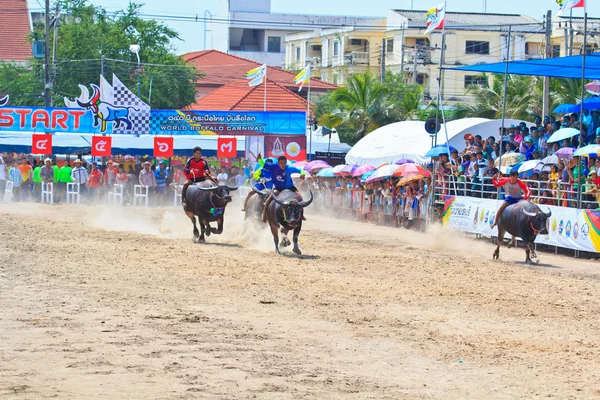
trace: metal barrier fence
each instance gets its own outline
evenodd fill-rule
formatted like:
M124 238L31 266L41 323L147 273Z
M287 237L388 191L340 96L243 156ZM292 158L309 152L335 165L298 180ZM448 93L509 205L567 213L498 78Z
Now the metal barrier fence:
M181 205L182 197L182 191L183 185L174 185L173 188L173 194L174 192L173 201L173 207L177 207Z
M137 185L134 186L134 191L133 206L137 206L138 200L141 204L143 202L145 207L149 207L149 187L145 186Z
M4 202L8 202L12 201L13 195L14 182L12 181L7 181L5 191L3 195L3 200Z
M44 203L50 204L50 205L54 204L54 190L53 183L46 183L42 182L41 187L41 202Z
M113 187L112 192L111 190L108 194L108 204L111 205L117 204L122 207L124 203L124 185L120 184L114 184Z
M81 200L81 196L80 191L81 189L80 184L76 183L67 183L66 188L67 186L66 193L66 198L67 204L75 204L79 205Z

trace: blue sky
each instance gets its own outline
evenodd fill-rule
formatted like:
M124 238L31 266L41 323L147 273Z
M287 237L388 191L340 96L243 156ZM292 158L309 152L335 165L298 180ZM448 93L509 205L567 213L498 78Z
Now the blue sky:
M371 0L365 1L333 0L304 0L300 1L284 0L272 0L272 12L278 12L375 16L385 16L388 9L410 9L412 0ZM166 15L194 15L203 16L206 9L217 15L218 0L137 0L145 3L144 11L148 13ZM541 20L549 8L555 13L558 9L555 0L487 0L487 11L491 13L516 13L525 14ZM178 53L198 50L202 50L204 26L202 22L165 22L179 32L183 40L174 43ZM482 12L484 0L448 0L448 11L459 11ZM123 8L128 3L124 0L91 0L94 4L102 6L111 11ZM442 0L413 0L415 9L426 9L444 1ZM600 1L588 0L590 4L588 8L588 15L600 17ZM39 8L43 0L28 0L31 8ZM582 16L584 12L579 8L573 15ZM302 8L298 8L298 4L302 4Z

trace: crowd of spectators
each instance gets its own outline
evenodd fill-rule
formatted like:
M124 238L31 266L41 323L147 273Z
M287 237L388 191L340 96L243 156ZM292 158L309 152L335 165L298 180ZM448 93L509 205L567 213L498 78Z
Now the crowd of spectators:
M519 153L524 161L539 160L538 166L519 175L525 181L532 191L532 201L541 204L574 207L578 206L578 190L581 183L581 200L584 208L597 208L600 204L600 181L598 177L599 159L595 156L577 158L555 155L562 148L575 148L590 144L600 144L600 113L586 113L581 122L577 113L566 115L559 121L552 117L536 118L534 125L528 126L524 123L513 125L484 140L480 135L465 135L465 146L461 149L451 149L450 154L443 154L435 158L437 187L441 189L441 194L450 194L495 199L503 196L492 184L492 178L501 172L505 174L512 165L506 165L507 161L500 172L498 158L501 154L503 160L509 160L512 153ZM579 134L559 142L549 143L548 139L561 128L573 128L578 130Z

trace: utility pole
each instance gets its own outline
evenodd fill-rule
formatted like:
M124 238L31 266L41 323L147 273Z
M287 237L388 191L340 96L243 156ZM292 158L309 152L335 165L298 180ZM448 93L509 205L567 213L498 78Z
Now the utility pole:
M551 10L548 10L546 16L546 22L545 20L546 28L546 38L545 36L546 43L545 54L545 58L552 58L552 48L551 44L552 28L552 14ZM549 108L550 100L549 93L550 77L544 77L543 84L543 110L542 117L549 115Z
M54 19L54 25L53 44L53 48L52 63L53 71L52 82L56 82L56 66L57 46L58 28L60 7L60 3L58 2L57 1ZM51 100L51 107L52 105L52 98Z
M380 73L381 83L383 84L385 80L385 72L386 64L385 60L386 54L386 40L384 37L382 40L382 44L381 63L381 75Z
M50 41L49 39L50 31L50 0L45 0L45 40L44 63L45 85L44 89L45 105L46 109L47 108L51 107L51 93L50 70L50 65L49 67L50 60L49 53L50 49L49 45Z
M405 76L404 69L405 46L404 42L405 30L405 26L403 23L402 27L401 44L401 73L403 78Z
M417 81L417 49L418 45L415 45L413 53L413 83L416 83Z
M101 75L104 76L105 62L105 57L103 54L101 57Z
M573 54L574 38L574 34L572 18L572 8L570 11L570 20L569 22L570 26L569 31L570 29L570 39L569 52L569 56L572 56Z

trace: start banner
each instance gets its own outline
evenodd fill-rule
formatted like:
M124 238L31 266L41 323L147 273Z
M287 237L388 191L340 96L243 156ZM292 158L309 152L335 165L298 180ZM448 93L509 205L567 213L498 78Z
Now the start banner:
M552 215L549 219L548 235L538 235L536 243L589 252L600 252L600 211L540 205L541 211L546 212L551 211ZM449 229L490 236L497 236L497 228L491 229L496 216L496 212L503 201L459 196L446 196L443 217L443 225Z

